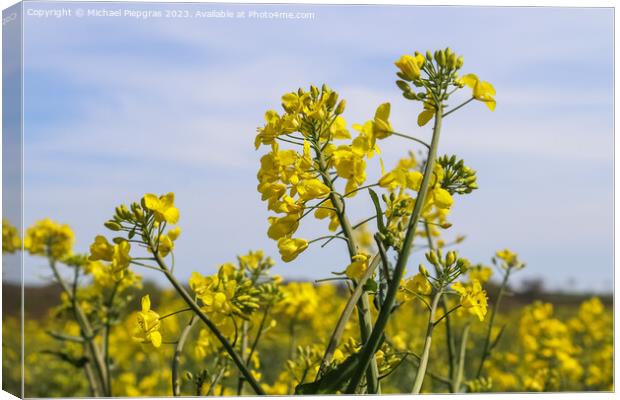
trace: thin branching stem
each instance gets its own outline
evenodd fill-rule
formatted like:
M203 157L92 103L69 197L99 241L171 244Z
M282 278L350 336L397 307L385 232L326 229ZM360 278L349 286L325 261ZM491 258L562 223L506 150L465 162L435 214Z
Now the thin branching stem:
M180 336L176 345L172 363L172 380L173 396L180 396L181 394L180 387L181 389L181 380L179 372L180 359L182 354L185 343L197 319L197 315L192 315L188 323L183 330Z
M416 232L416 226L421 215L422 209L426 199L437 152L441 130L442 114L443 110L440 103L436 103L438 104L434 123L432 141L424 171L423 177L417 199L406 231L405 238L394 269L394 273L392 281L388 288L384 305L380 311L375 323L372 333L367 343L362 347L359 368L354 373L345 392L351 394L355 392L361 381L363 372L366 369L378 348L381 339L392 311L408 259Z

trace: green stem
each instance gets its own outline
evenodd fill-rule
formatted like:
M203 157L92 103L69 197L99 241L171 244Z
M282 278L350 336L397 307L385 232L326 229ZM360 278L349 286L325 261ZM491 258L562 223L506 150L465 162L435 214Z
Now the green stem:
M359 299L363 292L363 287L367 280L371 277L378 265L380 260L379 256L375 256L370 263L368 268L353 291L346 304L340 316L336 326L331 336L329 341L318 371L317 378L322 374L331 361L334 353L341 339L348 321Z
M464 369L466 354L466 344L468 339L468 335L470 328L470 324L467 324L464 328L462 335L460 349L458 365L456 376L453 382L452 389L452 393L459 393L461 384L464 374Z
M240 355L244 359L248 344L248 321L243 321L242 326L242 333L241 344ZM244 380L242 376L239 376L237 388L237 396L241 396L243 390L243 386ZM249 365L246 361L246 366L250 367Z
M456 367L455 346L454 339L452 333L452 326L450 316L446 313L448 313L448 306L446 298L442 296L441 305L446 316L446 335L447 353L449 364L449 376L452 382L454 381L455 377ZM428 247L431 251L435 248L433 240L429 226L428 221L424 221L425 234L427 238L428 243ZM437 275L439 274L439 270L436 268ZM450 385L451 391L452 389L452 385Z
M438 325L443 319L448 318L449 318L449 314L450 314L460 308L463 305L459 304L443 314L438 320L433 323L436 325Z
M344 211L344 201L337 195L332 183L327 172L328 168L321 152L317 151L316 156L324 183L330 188L330 199L335 209L343 233L347 239L347 246L352 263L357 253L357 247L355 241L352 227ZM360 298L357 304L361 339L362 343L367 343L372 329L372 321L368 296L366 292L362 291ZM368 393L373 394L380 392L380 387L378 379L378 370L375 358L373 354L364 370L366 371Z
M53 273L57 281L60 285L62 289L70 299L77 324L80 326L81 334L87 345L92 357L95 363L95 367L98 379L99 392L106 396L108 395L107 390L107 378L105 374L106 369L104 364L102 355L94 340L93 330L85 314L77 302L76 297L61 276L56 266L55 260L49 257L49 263Z
M428 149L430 149L430 145L423 141L414 137L404 134L396 132L389 132L392 134L396 136L402 137L410 140L414 141L423 145Z
M110 370L109 345L109 340L111 328L110 320L112 315L111 310L113 303L115 297L119 286L119 282L116 282L113 288L107 303L106 306L106 319L104 329L104 358L106 370L106 374L108 378L108 392L111 397L112 395L112 380Z
M174 288L179 293L186 303L207 326L222 345L233 361L255 392L257 394L262 395L266 394L254 377L245 365L245 364L228 340L220 331L217 327L201 309L199 305L195 302L193 298L187 291L176 279L170 272L161 256L156 252L154 252L156 260L162 271ZM153 249L154 247L151 239L149 245Z
M265 309L255 338L253 342L246 360L246 365L249 366L251 362L253 355L256 350L258 344L263 333L267 319L269 311L273 303L270 303Z
M495 317L506 288L508 281L511 269L508 268L505 274L492 310L491 313L488 325L480 363L476 376L476 380L480 378L486 360L490 354L489 348L490 348L492 330L494 323Z
M376 215L367 218L359 222L354 225L352 225L352 230L355 230L366 223L373 220L377 218L377 216ZM339 232L335 234L336 236L329 239L324 243L320 247L324 247L331 242L334 238L343 233L341 230L340 232Z
M475 99L472 97L463 103L447 112L443 114L443 116L444 118L448 116L450 114L454 112L463 107Z
M188 311L192 311L192 310L191 306L190 308L181 309L159 317L159 319L160 321L174 315L184 312Z
M172 365L172 380L173 396L180 396L181 380L179 373L179 369L180 359L185 343L194 324L197 319L196 315L193 315L184 329L181 334L175 348Z
M58 340L65 341L69 341L79 343L84 343L85 341L83 337L74 336L68 335L65 334L52 331L46 331L47 334L54 338Z
M84 370L86 378L89 384L90 393L92 397L99 397L102 395L98 392L98 388L90 360L84 364ZM89 351L85 343L83 347L83 352L86 353Z
M443 293L441 288L435 295L432 303L424 345L415 379L412 391L413 394L419 394L422 387L428 363L432 341L432 336L435 325L435 317L439 302Z
M393 277L387 291L384 305L380 311L373 330L369 339L361 351L359 370L355 372L345 393L354 393L361 380L361 373L366 369L378 348L379 343L385 329L390 316L408 259L416 232L416 227L422 211L426 198L434 165L440 137L442 117L442 108L440 102L436 113L431 144L420 189L414 207L407 230L402 248L398 257L394 271Z

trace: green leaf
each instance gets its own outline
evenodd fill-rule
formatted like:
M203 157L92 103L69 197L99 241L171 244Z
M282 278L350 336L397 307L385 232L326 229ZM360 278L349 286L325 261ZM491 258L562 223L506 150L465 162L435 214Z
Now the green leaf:
M377 225L379 232L384 232L387 230L386 229L383 218L383 212L380 205L378 196L375 191L373 191L370 187L368 190L375 207L377 218Z
M371 292L375 292L378 290L378 286L376 281L372 279L368 279L364 285L363 287L364 291Z
M295 392L296 395L327 394L336 392L344 387L346 382L350 379L359 362L359 353L355 353L349 357L339 365L325 373L321 378L313 382L297 385Z

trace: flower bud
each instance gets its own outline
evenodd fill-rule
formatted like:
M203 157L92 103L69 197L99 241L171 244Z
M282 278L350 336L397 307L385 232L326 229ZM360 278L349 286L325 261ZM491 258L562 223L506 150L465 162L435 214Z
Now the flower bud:
M335 113L336 115L340 115L343 114L346 106L346 102L345 100L341 100L338 104L336 108Z
M310 90L311 88L311 93L312 97L317 97L319 95L319 91L317 87L313 85L311 85Z
M331 92L326 103L327 107L330 109L331 109L336 105L338 98L338 94L335 92Z
M410 92L411 90L410 86L409 85L406 81L401 80L397 80L396 83L396 84L402 91L406 92Z
M419 264L419 272L423 275L427 277L430 275L428 271L424 266L423 264Z
M456 63L455 65L456 69L460 69L463 66L464 62L464 58L465 57L461 56L457 58Z
M454 251L449 251L446 256L445 262L446 260L446 265L449 266L455 263L456 261L456 252Z
M447 61L446 58L446 54L444 51L440 51L439 53L439 57L438 64L443 67L444 66L445 66Z
M449 69L453 69L455 67L457 58L455 54L453 53L452 55L451 53L447 60L447 65Z
M122 204L120 207L121 212L121 216L127 219L130 219L132 216L131 212L129 210L126 205Z
M438 266L439 262L436 252L432 251L429 252L425 254L425 255L427 259L432 265L437 266Z
M121 229L121 225L118 223L114 221L108 221L103 225L107 228L113 231L120 231Z
M466 273L467 271L470 267L470 263L467 259L459 258L457 261L457 266L462 274Z

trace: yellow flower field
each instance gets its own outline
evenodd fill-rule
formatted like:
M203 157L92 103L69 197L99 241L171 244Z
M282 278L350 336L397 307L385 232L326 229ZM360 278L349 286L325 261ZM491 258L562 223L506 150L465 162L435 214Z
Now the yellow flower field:
M25 396L127 396L440 393L524 391L613 391L613 321L610 307L597 297L586 299L578 305L553 304L541 298L525 305L515 303L511 280L527 265L510 249L489 249L489 260L470 260L458 251L462 237L450 238L450 213L462 197L479 189L475 170L456 155L439 153L441 143L450 141L449 128L443 133L443 121L468 107L481 106L496 110L496 88L465 69L465 58L448 49L402 55L395 63L396 84L417 117L418 126L433 125L430 144L391 125L391 103L379 104L372 119L352 124L345 120L347 104L336 91L324 84L287 92L281 98L282 111L266 110L264 124L258 128L254 146L263 155L257 168L257 205L262 201L270 214L264 230L281 256L277 261L258 250L241 254L209 275L197 270L186 283L175 276L175 243L183 232L183 212L175 205L175 193L148 194L113 209L86 253L76 253L72 228L50 219L41 220L24 231L23 251L46 260L61 291L59 302L41 319L25 319ZM349 261L331 276L312 282L288 282L271 272L276 263L287 263L303 256L308 247L338 246ZM18 345L9 333L20 325L15 317L4 318L4 364L19 362ZM381 145L391 140L400 141L406 150L395 166L385 166ZM3 254L21 250L19 232L3 220ZM302 237L303 226L312 218L324 221L325 235L315 238ZM158 271L168 284L164 289L143 283L139 273L146 269ZM353 215L348 206L353 198L371 205L373 215ZM18 370L5 377L5 387L19 386ZM366 179L370 167L381 173L377 181Z

